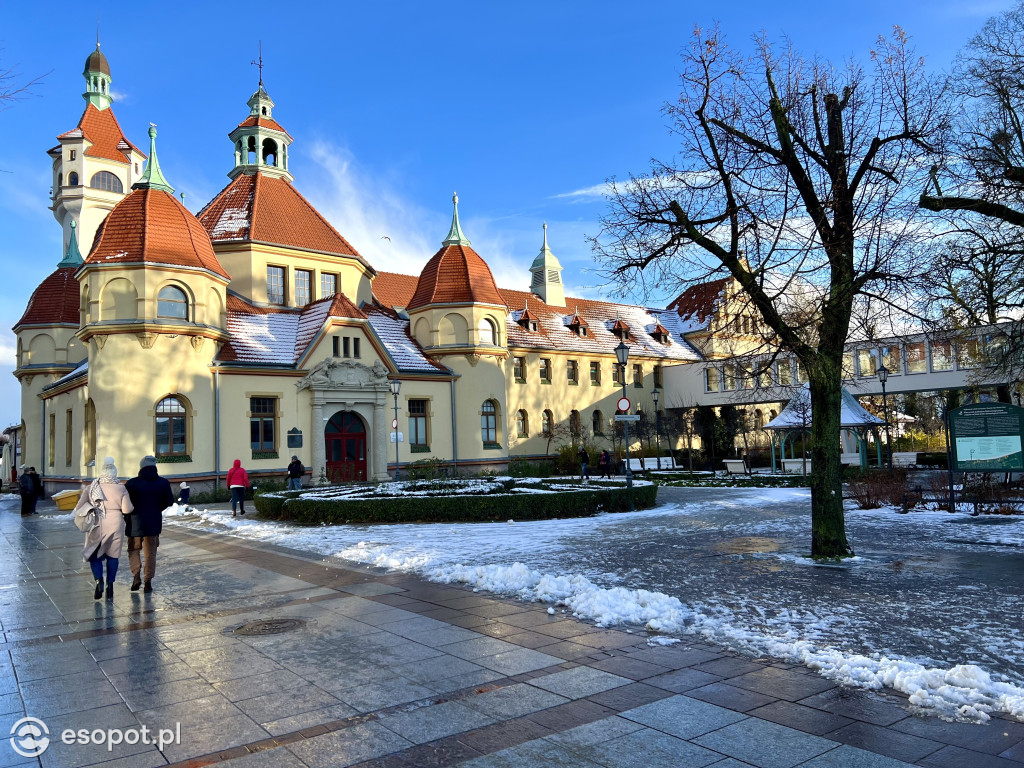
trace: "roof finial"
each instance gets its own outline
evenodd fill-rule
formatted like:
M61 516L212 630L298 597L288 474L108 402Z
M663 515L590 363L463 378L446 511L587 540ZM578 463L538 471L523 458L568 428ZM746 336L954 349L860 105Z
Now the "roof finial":
M259 44L259 55L258 60L251 61L251 65L255 65L258 66L259 72L259 87L263 88L264 85L262 77L262 70L263 66L262 57L262 42L260 39Z
M132 189L158 189L173 194L174 190L166 180L161 171L157 157L156 146L156 138L157 132L155 124L151 123L148 133L150 140L150 150L148 162L140 180L133 185Z
M76 230L77 224L73 219L71 222L71 235L63 259L59 262L58 267L77 267L83 265L83 260L77 243Z
M546 221L543 224L543 249L548 249L547 236L547 226Z
M454 192L452 200L454 208L452 224L449 232L447 238L443 241L442 245L458 245L467 246L471 244L462 231L459 221L458 212L458 199L457 192Z

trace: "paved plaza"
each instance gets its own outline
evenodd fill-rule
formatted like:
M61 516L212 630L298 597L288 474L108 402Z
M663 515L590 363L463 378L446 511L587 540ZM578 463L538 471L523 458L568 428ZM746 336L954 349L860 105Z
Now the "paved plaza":
M954 724L914 714L905 700L835 686L809 669L740 656L697 641L652 647L643 633L601 629L529 603L503 599L226 535L165 527L154 593L131 593L125 556L113 601L93 601L91 576L80 560L81 533L48 506L36 517L21 519L13 496L0 500L0 620L6 652L0 673L4 744L0 746L0 766L143 768L162 765L301 768L465 765L477 768L505 766L660 766L890 768L907 764L975 768L1024 766L1024 723L996 716L988 725ZM24 716L38 718L48 730L48 747L37 757L23 758L6 739L9 729ZM138 735L143 728L177 737L160 751Z

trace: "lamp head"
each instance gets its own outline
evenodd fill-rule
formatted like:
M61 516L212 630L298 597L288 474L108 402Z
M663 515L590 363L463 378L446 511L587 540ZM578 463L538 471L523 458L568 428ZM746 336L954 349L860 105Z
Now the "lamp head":
M625 366L628 360L629 352L628 346L621 340L620 343L615 349L616 358L619 364Z
M655 388L651 393L652 399L656 408L659 402L660 397L660 393L659 389Z
M890 371L883 365L878 368L876 373L879 380L884 386L885 382L886 384Z
M391 379L389 382L389 388L392 394L396 397L399 395L401 387L401 381L397 379Z

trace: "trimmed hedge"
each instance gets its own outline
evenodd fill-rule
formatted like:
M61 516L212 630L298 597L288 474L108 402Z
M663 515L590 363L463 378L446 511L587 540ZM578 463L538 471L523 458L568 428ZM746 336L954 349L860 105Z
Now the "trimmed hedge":
M601 512L621 512L630 510L629 497L626 488L590 488L583 490L542 494L532 493L418 497L413 496L343 499L303 497L301 491L259 496L254 503L262 518L291 520L301 525L364 523L455 522L488 522L510 520L532 520L591 516ZM643 485L632 489L634 507L638 509L652 508L656 504L657 486Z

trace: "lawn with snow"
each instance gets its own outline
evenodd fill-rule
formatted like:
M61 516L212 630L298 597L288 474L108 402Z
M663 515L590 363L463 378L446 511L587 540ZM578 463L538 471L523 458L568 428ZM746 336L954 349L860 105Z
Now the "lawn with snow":
M662 489L675 503L640 512L587 518L525 522L297 528L284 523L235 518L219 510L168 518L182 525L210 529L388 569L417 573L429 579L541 602L604 626L642 626L671 638L693 634L722 646L802 663L835 680L860 687L895 689L909 694L912 703L948 718L983 721L995 710L1024 719L1024 646L1019 619L1024 613L1024 519L1004 518L994 521L936 512L897 514L890 510L848 511L848 532L859 557L836 565L818 565L809 560L809 492L804 489Z

